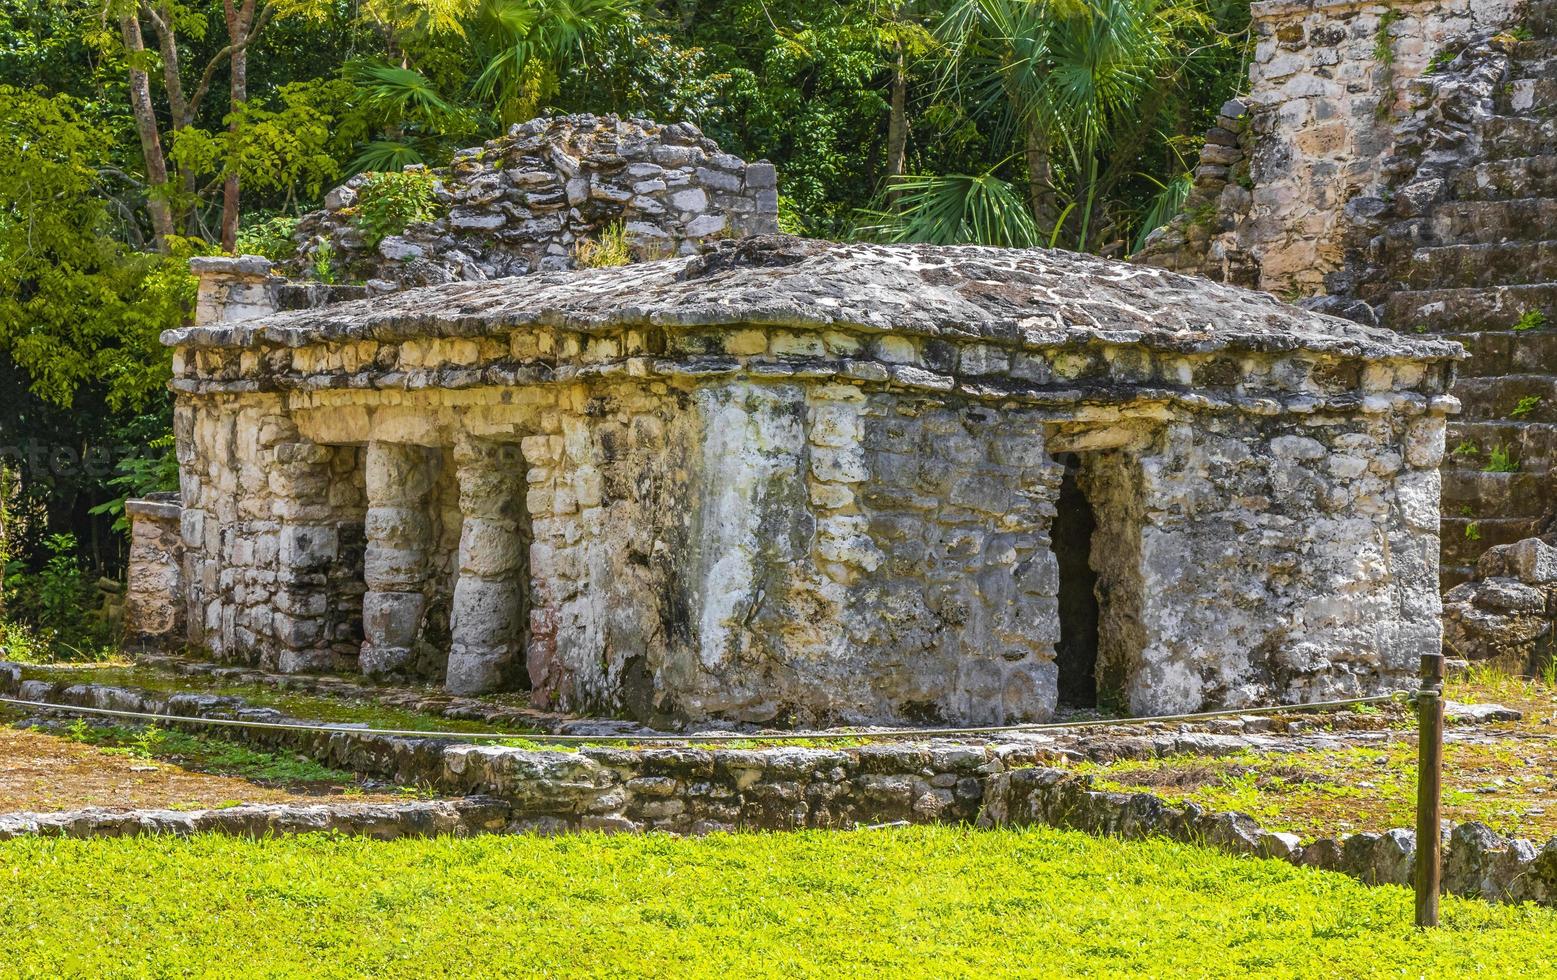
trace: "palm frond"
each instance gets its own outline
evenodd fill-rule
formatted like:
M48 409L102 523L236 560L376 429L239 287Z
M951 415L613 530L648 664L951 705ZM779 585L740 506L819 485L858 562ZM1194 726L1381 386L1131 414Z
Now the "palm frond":
M352 175L365 172L387 172L400 171L405 165L425 163L424 156L417 146L409 142L393 140L378 140L366 144L348 166L348 173Z
M896 242L921 242L933 244L980 244L1005 247L1034 247L1044 241L1022 196L1012 185L990 173L979 175L909 175L893 181L891 187L899 193L897 213L873 212L876 223L863 227L860 232Z
M365 106L397 119L418 118L436 126L450 122L459 116L459 110L442 96L430 80L414 69L391 65L375 59L353 59L344 66L343 75L360 89Z
M1154 231L1166 224L1180 211L1193 186L1194 178L1192 173L1184 173L1164 183L1146 175L1141 175L1159 186L1159 190L1142 215L1139 229L1131 250L1132 254L1142 249L1148 236Z

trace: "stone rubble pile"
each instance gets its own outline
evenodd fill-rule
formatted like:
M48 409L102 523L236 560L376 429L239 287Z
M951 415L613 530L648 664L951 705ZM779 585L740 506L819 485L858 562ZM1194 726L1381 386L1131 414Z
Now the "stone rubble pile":
M370 245L357 223L358 192L370 175L359 175L326 195L324 209L304 216L295 233L301 248L287 268L292 275L306 274L321 259L321 246L340 277L365 280L378 290L469 280L480 280L571 268L577 242L597 237L612 223L621 222L640 259L691 254L711 240L777 232L777 178L774 166L764 160L751 164L723 151L690 122L662 126L649 120L582 114L536 119L513 127L506 136L456 152L448 168L435 170L438 216Z
M1512 544L1492 546L1480 556L1474 578L1451 589L1444 598L1445 655L1471 662L1491 661L1513 672L1539 673L1554 655L1554 636L1557 632L1557 549L1541 538L1528 538Z

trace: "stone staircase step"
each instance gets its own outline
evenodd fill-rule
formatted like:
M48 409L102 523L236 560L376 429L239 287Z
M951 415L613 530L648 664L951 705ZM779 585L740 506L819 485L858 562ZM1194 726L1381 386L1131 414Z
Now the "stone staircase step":
M1550 421L1557 418L1557 376L1521 374L1461 377L1457 380L1452 390L1463 406L1460 418L1469 421ZM1516 416L1522 402L1528 407ZM1538 403L1523 401L1530 398L1541 399Z
M1442 469L1446 474L1450 469L1482 471L1488 463L1488 447L1504 446L1511 449L1524 471L1538 473L1548 472L1557 461L1557 425L1549 422L1455 420L1449 424L1446 439L1446 454Z
M1499 91L1495 100L1495 111L1502 114L1539 114L1557 104L1557 61L1548 69L1543 62L1538 74L1528 77L1511 77Z
M1430 288L1415 290L1398 290L1388 297L1384 321L1396 330L1409 332L1453 333L1486 330L1506 330L1514 325L1530 310L1542 312L1553 327L1557 327L1557 280L1478 288Z
M1533 36L1529 39L1517 42L1511 51L1510 77L1515 79L1549 77L1557 65L1557 37L1549 36Z
M1454 194L1461 200L1493 200L1531 196L1557 196L1557 154L1547 153L1481 162L1454 177Z
M1490 201L1476 200L1446 202L1435 209L1429 222L1430 230L1440 241L1461 244L1494 244L1512 241L1537 241L1550 238L1557 233L1557 198L1530 197Z
M1475 577L1475 565L1440 565L1440 592L1446 593L1451 589L1458 585L1471 580Z
M1535 1L1527 4L1519 25L1538 37L1545 37L1557 32L1557 4Z
M1462 565L1474 566L1476 560L1487 548L1500 544L1512 543L1539 533L1540 520L1523 518L1488 518L1480 519L1446 515L1441 522L1441 564L1445 566ZM1467 535L1467 528L1473 525L1474 532Z
M1511 243L1450 245L1417 249L1411 257L1405 280L1406 287L1419 289L1434 288L1479 287L1557 280L1557 239Z
M1465 332L1455 334L1453 338L1465 345L1471 357L1459 365L1459 374L1461 378L1521 374L1545 374L1557 367L1557 318L1542 327L1516 331L1512 330Z
M1544 490L1547 480L1547 473L1521 472L1508 473L1444 468L1442 474L1443 486L1442 507L1445 516L1462 518L1537 519L1545 514L1547 507Z
M1498 160L1550 153L1557 145L1557 118L1542 118L1519 115L1497 115L1482 124L1483 146L1487 160Z

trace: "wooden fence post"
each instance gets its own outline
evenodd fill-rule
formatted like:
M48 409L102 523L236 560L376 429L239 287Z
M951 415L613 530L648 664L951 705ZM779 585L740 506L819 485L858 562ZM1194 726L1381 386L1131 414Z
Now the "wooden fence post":
M1441 792L1444 716L1442 692L1445 671L1444 656L1438 653L1423 655L1420 662L1420 688L1416 697L1419 727L1418 793L1417 804L1415 890L1416 925L1421 928L1438 926L1442 855L1441 826Z

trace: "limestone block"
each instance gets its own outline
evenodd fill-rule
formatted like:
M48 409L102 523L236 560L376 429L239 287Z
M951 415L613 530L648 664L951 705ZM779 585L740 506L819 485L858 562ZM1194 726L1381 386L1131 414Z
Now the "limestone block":
M826 482L845 483L860 483L868 480L870 475L862 453L856 448L835 449L823 447L816 447L811 450L811 470L816 479Z
M514 522L467 516L462 525L459 546L459 567L461 572L477 576L496 578L511 575L524 567L526 549L524 540Z
M427 597L420 592L390 592L370 591L363 598L363 626L366 639L364 652L371 648L388 647L411 647L417 639L427 605Z
M279 550L278 559L282 566L289 569L303 571L321 569L334 561L338 554L339 538L337 528L333 525L301 525L289 524L281 528L278 540Z
M1506 566L1510 573L1522 582L1537 585L1542 585L1557 582L1557 550L1539 538L1527 538L1508 546L1505 556Z

